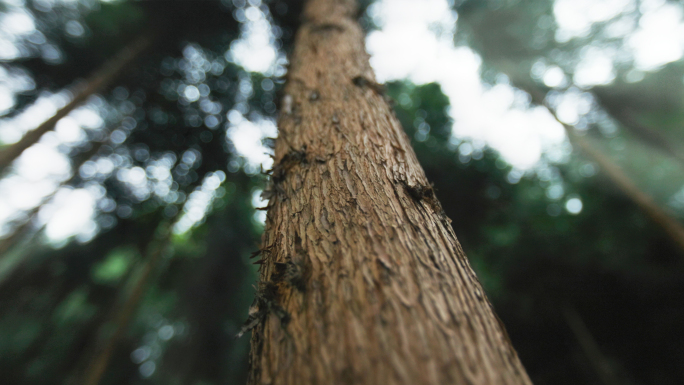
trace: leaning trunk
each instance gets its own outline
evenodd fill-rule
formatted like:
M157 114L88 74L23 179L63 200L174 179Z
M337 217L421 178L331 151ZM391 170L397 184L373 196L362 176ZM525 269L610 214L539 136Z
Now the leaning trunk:
M152 44L155 36L148 34L140 36L122 50L93 74L84 84L76 87L74 91L74 97L70 102L60 109L51 117L36 128L26 133L22 139L15 143L0 150L0 172L8 166L28 148L40 140L43 134L55 128L56 123L70 113L70 112L83 103L92 95L110 84L118 76L148 47Z
M355 19L354 1L312 0L306 6L296 41L281 107L270 195L257 296L246 328L253 327L250 384L530 384L529 379L466 258L403 131L375 81L363 44L363 34Z

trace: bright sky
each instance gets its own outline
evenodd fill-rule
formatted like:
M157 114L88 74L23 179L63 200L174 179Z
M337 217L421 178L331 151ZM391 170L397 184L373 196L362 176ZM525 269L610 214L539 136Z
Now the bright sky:
M267 76L281 76L285 74L284 64L288 63L283 53L278 53L275 47L276 40L273 29L268 20L270 16L264 13L260 8L261 0L250 0L246 6L236 12L238 19L243 22L241 36L231 44L231 48L225 54L227 59L236 63L251 72L260 72ZM268 156L269 150L263 146L262 139L277 136L277 128L274 120L258 115L251 120L243 115L247 112L242 103L241 102L226 114L229 122L227 134L235 148L236 152L244 157L247 162L245 166L246 170L251 173L258 171L260 166L266 171L272 167L272 159ZM240 86L241 95L238 95L238 101L246 100L253 93L251 82L245 79L245 84ZM273 87L272 81L268 86Z
M470 138L476 146L487 145L499 151L505 160L520 169L528 169L538 162L543 152L563 142L564 138L563 128L542 108L527 109L525 105L525 95L509 86L505 77L501 77L501 82L490 88L482 82L480 75L481 58L468 47L454 47L453 38L458 17L444 0L428 0L420 3L408 0L383 0L370 7L369 12L382 28L373 32L367 38L367 49L372 56L371 62L380 82L409 78L415 84L438 82L451 102L450 114L454 122L453 135L458 138Z
M454 121L453 135L459 138L469 138L475 143L483 143L499 151L503 158L515 167L524 170L532 168L540 159L543 152L554 158L562 158L564 135L562 128L544 108L528 108L523 101L525 96L511 87L503 76L501 82L490 88L480 78L481 59L471 48L453 46L453 36L458 18L445 0L427 0L419 2L408 0L381 0L370 7L368 12L381 28L367 36L367 49L372 56L371 61L380 82L407 78L418 85L437 81L451 101L450 114ZM647 71L657 70L667 63L681 58L684 47L684 24L682 20L682 7L659 0L645 0L640 3L644 15L636 26L630 13L636 8L635 0L555 0L554 13L558 27L556 39L561 42L588 35L592 24L616 18L612 32L628 37L626 48L631 50L637 69ZM618 52L604 47L588 46L582 53L582 59L574 70L574 85L585 87L610 83L615 79L614 60ZM567 123L574 124L589 110L575 88L558 99L559 116ZM537 68L542 81L551 87L563 87L567 85L566 75L560 67L539 62L543 68Z
M104 123L96 107L86 104L58 122L54 131L45 134L38 143L28 149L15 161L13 172L0 180L0 237L11 230L10 222L16 221L23 222L24 211L30 210L44 202L50 202L41 209L36 226L46 225L46 235L49 240L57 244L69 237L77 235L79 240L86 241L96 234L97 229L94 220L96 199L101 198L88 189L59 188L60 184L72 175L71 163L67 153L71 148L84 144L86 137L84 130L101 130ZM12 119L0 122L0 135L6 133L15 140L19 138L11 134L11 129L24 131L33 124L38 125L46 113L39 113L32 107L25 112ZM44 97L37 102L37 106L44 106L46 110L56 109L65 102L63 97Z
M367 47L372 56L371 62L381 82L406 78L417 84L438 82L451 102L450 115L454 121L453 134L462 156L468 158L486 145L498 150L504 159L516 168L508 178L513 183L527 170L535 169L539 176L547 171L539 159L563 160L568 151L562 127L542 108L529 108L525 94L512 88L504 75L492 86L481 81L481 59L471 48L453 46L453 35L459 19L446 0L380 0L369 8L369 13L381 28L367 36ZM172 203L178 196L171 189L170 169L175 161L166 155L149 161L147 168L128 167L117 158L106 158L84 164L80 172L94 180L80 189L56 188L74 172L66 154L71 147L82 144L86 130L103 130L103 99L96 98L60 121L53 133L46 134L37 145L29 149L16 161L13 173L0 181L0 237L9 233L12 221L21 222L23 213L51 197L51 202L42 209L36 226L44 225L47 238L56 245L73 236L87 242L98 230L94 217L100 213L114 212L126 216L126 207L117 207L106 197L97 181L113 172L141 199L156 195ZM628 73L627 81L640 81L644 72L660 70L667 63L681 59L684 52L684 28L682 5L660 0L555 0L553 12L558 27L555 38L560 43L586 37L594 23L609 22L605 38L624 38L624 44L619 49L603 44L600 39L583 49L576 67L569 74L560 64L541 59L532 68L532 77L559 91L554 101L560 119L571 124L580 123L591 107L591 97L581 89L615 81L615 66L622 60L633 60L634 69ZM191 79L182 84L182 97L188 102L201 101L203 110L225 114L227 134L238 153L246 158L245 169L254 173L260 165L269 169L271 161L261 143L263 138L276 135L275 124L268 118L250 113L245 102L254 93L247 77L240 84L241 91L234 109L224 111L203 94L202 83ZM226 59L242 66L248 71L260 72L268 76L283 76L286 58L274 47L278 33L269 23L270 17L260 9L261 0L234 0L240 9L234 14L242 24L241 36L224 55ZM72 97L67 91L56 94L42 94L34 106L13 118L1 118L16 103L16 95L36 87L29 74L0 65L0 142L12 143L51 115ZM11 0L7 12L0 14L0 61L38 54L50 63L61 60L60 49L37 30L32 15L24 10L22 0ZM202 221L226 175L219 171L209 175L188 199L176 229L183 232ZM191 46L183 53L193 66L206 60L199 51ZM569 196L563 207L572 214L581 211L581 199ZM71 20L64 31L74 37L84 32L79 20ZM124 129L115 129L111 135L112 143L121 143L129 132ZM547 193L550 198L563 196L563 186L552 186ZM218 129L218 118L204 122L209 128ZM43 0L39 3L49 8L55 0ZM637 8L644 15L639 19L635 12Z

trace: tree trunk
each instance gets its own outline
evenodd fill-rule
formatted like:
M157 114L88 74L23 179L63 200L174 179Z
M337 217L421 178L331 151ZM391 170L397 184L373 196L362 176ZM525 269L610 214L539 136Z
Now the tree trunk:
M402 129L376 83L363 44L363 33L355 19L354 0L312 0L306 5L293 52L278 123L280 132L277 140L269 203L257 296L245 330L253 327L250 384L525 384L531 383L467 260Z

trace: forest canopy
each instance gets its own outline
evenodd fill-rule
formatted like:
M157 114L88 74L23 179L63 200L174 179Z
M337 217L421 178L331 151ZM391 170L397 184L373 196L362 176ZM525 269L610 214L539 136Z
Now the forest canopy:
M8 384L101 383L213 384L246 382L249 339L240 335L255 293L259 240L263 230L277 120L302 2L278 0L168 1L2 0L0 8L0 380ZM684 315L684 12L682 1L650 0L381 0L360 2L359 16L373 69L409 139L460 242L534 384L674 384L683 383L681 338Z

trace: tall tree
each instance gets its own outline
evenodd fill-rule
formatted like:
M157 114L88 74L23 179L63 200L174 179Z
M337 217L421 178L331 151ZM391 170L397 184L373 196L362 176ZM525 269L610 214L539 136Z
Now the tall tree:
M306 5L295 45L281 107L272 179L265 232L261 251L263 255L257 296L245 329L253 328L250 383L317 384L321 383L394 384L531 384L529 379L468 262L406 136L375 81L363 44L363 32L355 20L356 6L353 0L310 0Z

